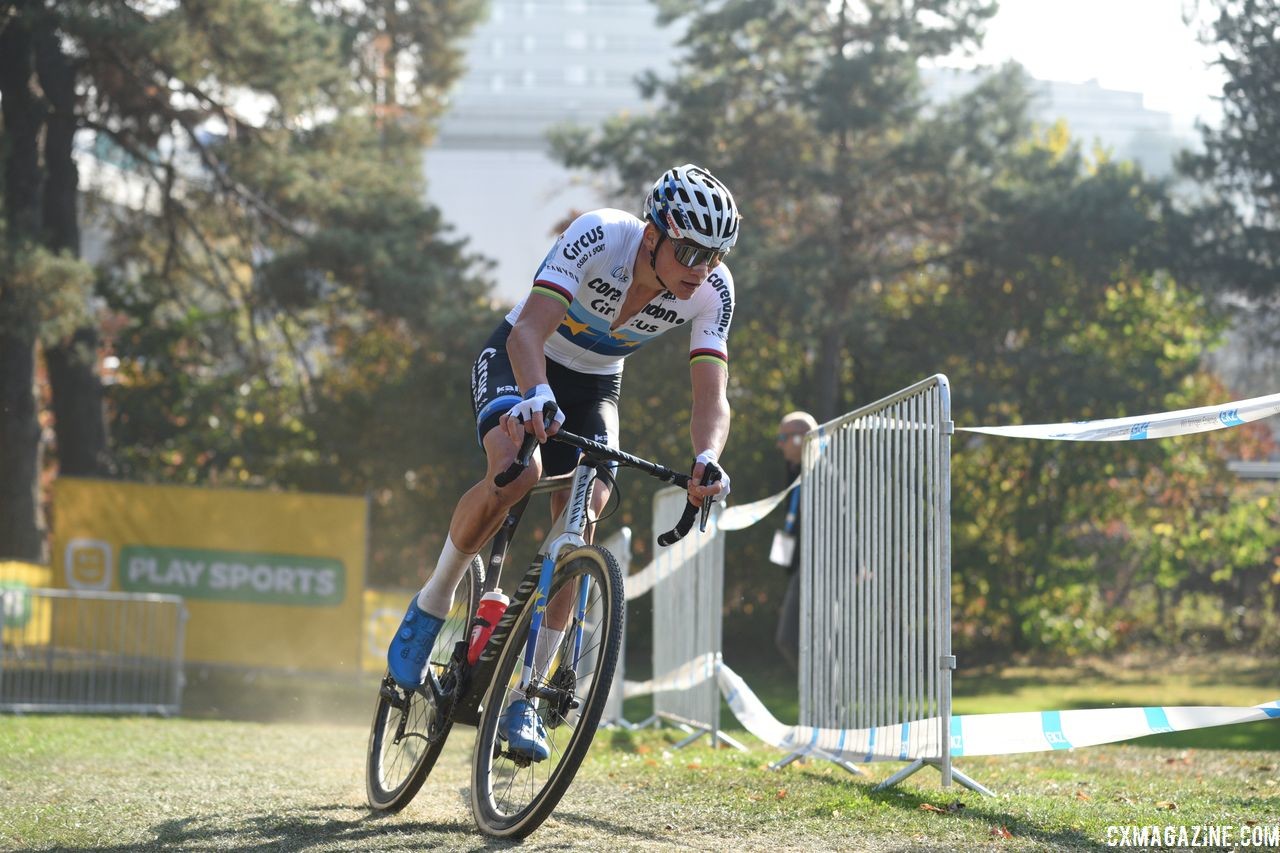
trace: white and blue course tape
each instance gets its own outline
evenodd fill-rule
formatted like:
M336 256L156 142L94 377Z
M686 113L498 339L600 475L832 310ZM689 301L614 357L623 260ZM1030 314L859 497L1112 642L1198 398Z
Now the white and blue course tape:
M952 757L999 755L1071 749L1127 740L1156 734L1280 718L1280 700L1248 707L1190 706L1141 707L1006 713L952 716L948 744ZM780 724L736 673L720 660L716 672L723 695L740 723L759 740L791 752L804 753L816 750L851 762L900 761L940 757L940 718L936 717L868 729L842 730Z
M1193 434L1237 426L1272 416L1280 412L1280 393L1228 403L1170 412L1130 417L1068 423L958 428L962 431L1005 437L1079 441L1124 441L1154 439Z
M1127 441L1164 438L1210 431L1237 426L1280 414L1280 393L1212 406L1123 418L1052 424L967 427L957 430L1004 437L1080 441ZM781 492L751 503L728 507L720 514L719 529L726 531L741 530L754 525L772 512L800 482L799 477Z

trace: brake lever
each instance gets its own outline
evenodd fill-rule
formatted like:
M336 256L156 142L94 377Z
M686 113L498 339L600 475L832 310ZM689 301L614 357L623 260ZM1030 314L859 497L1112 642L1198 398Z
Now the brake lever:
M723 472L715 462L707 462L704 467L704 472L699 484L705 486L722 480ZM712 506L715 501L712 497L708 496L703 498L699 516L699 532L705 532Z
M531 433L524 436L517 457L507 469L497 474L494 479L494 484L499 487L504 487L519 477L530 463L532 455L538 444L537 436ZM543 419L544 425L551 423L558 410L557 405L553 402L548 402L543 408Z

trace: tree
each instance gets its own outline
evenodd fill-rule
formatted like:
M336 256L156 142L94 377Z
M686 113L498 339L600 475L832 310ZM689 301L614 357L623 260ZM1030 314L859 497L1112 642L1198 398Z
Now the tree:
M1181 171L1201 183L1209 193L1195 212L1188 264L1218 283L1258 301L1260 310L1280 305L1277 271L1280 267L1280 119L1280 5L1274 0L1210 0L1207 7L1218 12L1202 33L1202 40L1219 48L1218 64L1228 75L1222 94L1223 119L1220 128L1201 126L1204 152L1183 155Z
M646 93L662 103L653 115L614 119L598 133L564 130L556 142L568 164L616 172L622 187L638 187L672 162L701 161L733 187L744 214L742 237L731 262L742 287L740 317L757 320L783 337L806 341L811 349L806 406L823 419L846 409L853 398L865 401L879 370L878 289L905 272L926 268L945 256L974 212L971 203L996 166L1000 152L1025 129L1025 95L1011 70L951 105L932 107L924 101L917 63L975 44L981 23L994 12L994 4L977 0L923 0L919 2L781 2L777 0L727 0L709 5L666 4L671 16L687 16L686 58L670 79L651 77L642 82Z
M182 384L184 375L256 377L304 413L314 403L311 386L317 366L327 358L326 325L358 329L371 316L399 317L417 329L441 327L480 307L484 287L475 278L460 241L448 239L437 211L422 207L420 153L460 63L456 40L479 16L478 0L344 3L209 0L171 5L69 1L12 3L0 26L0 89L5 121L6 278L0 289L0 386L5 404L0 413L1 457L0 552L35 558L39 538L33 462L38 445L34 406L29 403L40 304L55 302L55 285L72 281L66 264L78 248L77 192L82 192L72 148L78 134L140 189L141 202L98 205L116 236L114 264L99 281L99 291L127 320L120 349L134 360L122 373ZM106 446L97 379L96 320L82 310L80 326L51 339L46 358L63 472L102 473ZM41 258L59 258L61 274L35 280L16 271L45 269ZM128 391L121 391L119 418L136 425ZM162 341L169 353L130 351L130 344ZM437 297L469 284L472 297L448 302ZM17 282L30 280L33 297L19 304ZM133 474L145 452L124 451ZM179 427L188 414L172 410L161 413ZM159 363L175 370L162 376L152 369Z
M62 227L65 214L58 191L68 176L64 170L46 173L41 145L60 149L71 145L64 115L55 110L52 118L41 89L60 106L67 91L56 64L46 59L48 50L38 56L32 47L38 40L49 49L48 38L40 28L41 3L15 3L0 24L0 105L4 132L0 154L3 159L4 221L0 227L0 555L39 562L44 556L39 480L42 464L41 428L34 389L40 331L49 335L66 327L62 321L79 316L83 308L68 310L68 294L83 290L88 278L87 270L75 261L76 251L68 248Z
M1224 389L1201 367L1201 357L1218 342L1223 320L1196 286L1170 277L1178 222L1168 220L1168 189L1130 164L1086 159L1060 126L1023 145L983 197L987 217L969 232L946 273L901 280L889 292L890 313L897 317L885 330L902 352L898 367L917 377L940 367L953 378L957 425L1063 421L1142 414L1224 401ZM1011 440L956 434L952 477L956 623L966 645L1073 650L1107 647L1156 630L1153 601L1175 604L1186 591L1211 590L1217 603L1242 598L1226 581L1265 570L1277 535L1257 535L1274 508L1250 506L1226 469L1224 447L1247 456L1266 453L1265 431L1249 428L1218 436L1112 444ZM1187 549L1188 539L1214 546Z

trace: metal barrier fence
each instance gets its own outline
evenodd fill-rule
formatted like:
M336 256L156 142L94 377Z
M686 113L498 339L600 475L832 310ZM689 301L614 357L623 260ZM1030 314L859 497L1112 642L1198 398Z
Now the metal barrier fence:
M624 619L624 631L610 692L601 720L601 725L626 725L623 713L625 670L626 636ZM632 530L624 526L604 542L603 546L616 557L624 582L630 571L632 545Z
M182 598L170 595L75 591L37 588L0 589L0 611L5 615L0 636L0 712L86 712L175 714L179 711L183 686L183 664L186 611Z
M800 698L800 725L837 729L866 729L937 717L937 745L949 743L953 657L951 652L950 445L953 431L948 380L937 375L825 424L806 436L802 467ZM954 779L978 791L982 788L952 767L949 750L940 746L938 754L919 759L881 785L892 785L929 763L939 768L944 786Z
M668 547L657 546L657 536L675 526L687 501L687 490L667 487L654 496L652 553L656 579L653 589L653 635L654 717L677 724L693 733L676 747L683 746L709 733L714 747L722 741L740 749L744 748L719 730L721 698L713 666L721 651L724 559L724 542L716 527L720 508L714 508L705 534L694 530L680 542ZM680 671L685 674L672 681L666 677ZM706 662L700 666L689 666L699 661Z

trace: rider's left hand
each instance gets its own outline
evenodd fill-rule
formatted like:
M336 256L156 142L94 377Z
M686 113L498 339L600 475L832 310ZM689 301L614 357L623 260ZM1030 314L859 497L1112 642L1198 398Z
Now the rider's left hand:
M688 487L689 502L701 507L705 498L709 498L713 501L724 501L730 493L730 476L718 463L716 455L711 451L704 451L696 457L691 474L691 480ZM708 463L715 463L721 473L720 479L705 486L699 484Z

